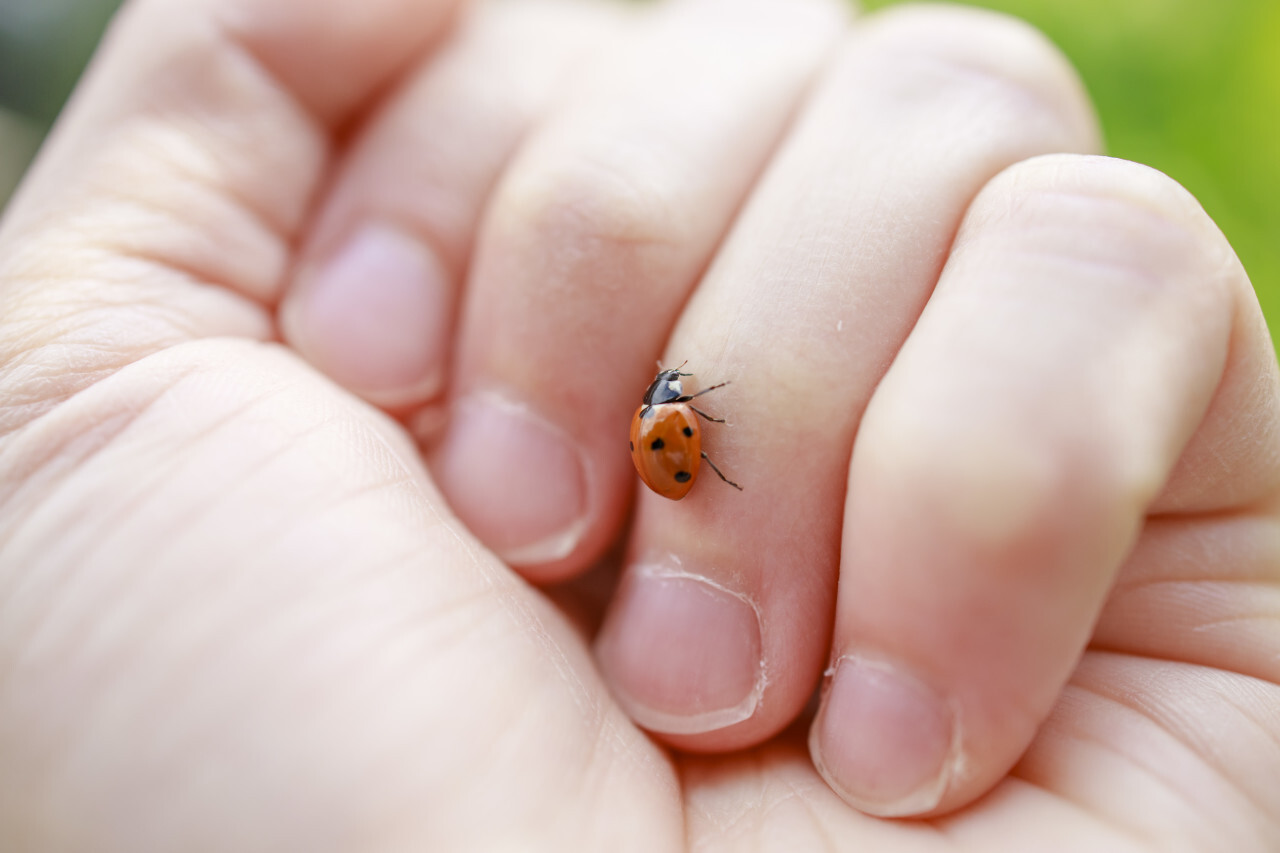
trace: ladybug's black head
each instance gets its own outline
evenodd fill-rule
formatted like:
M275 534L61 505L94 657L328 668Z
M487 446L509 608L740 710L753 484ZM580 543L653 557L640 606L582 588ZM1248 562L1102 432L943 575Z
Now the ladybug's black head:
M684 395L681 379L679 378L690 374L681 374L678 368L674 369L661 370L646 391L643 401L644 405L654 405L672 402Z

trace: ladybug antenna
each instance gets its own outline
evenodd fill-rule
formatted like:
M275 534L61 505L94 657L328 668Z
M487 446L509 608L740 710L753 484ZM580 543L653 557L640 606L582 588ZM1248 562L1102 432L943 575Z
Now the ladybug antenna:
M688 364L688 360L687 359L673 369L663 368L661 360L656 361L659 373L669 372L673 370L677 376L691 376L694 374L680 372L681 368Z

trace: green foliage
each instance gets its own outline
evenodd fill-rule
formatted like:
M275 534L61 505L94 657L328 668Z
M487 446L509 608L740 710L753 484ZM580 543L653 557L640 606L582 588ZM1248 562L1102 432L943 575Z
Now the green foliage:
M1097 106L1106 134L1109 154L1155 166L1180 182L1198 197L1242 258L1267 313L1274 339L1280 342L1280 2L1273 0L1077 0L980 0L977 5L1013 14L1036 25L1061 47L1079 70ZM889 5L895 0L867 0L863 5L872 9Z

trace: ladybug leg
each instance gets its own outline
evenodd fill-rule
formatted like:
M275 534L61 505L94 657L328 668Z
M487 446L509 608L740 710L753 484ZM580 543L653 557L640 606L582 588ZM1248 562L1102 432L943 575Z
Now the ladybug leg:
M718 476L722 481L740 491L743 491L742 487L736 483L728 479L712 461L705 451L701 451L701 456Z
M703 389L695 394L689 395L684 395L678 398L674 402L685 403L690 401L711 391L727 386L731 382L727 381ZM692 375L690 374L680 374L683 375Z
M731 382L726 381L721 383L707 387L696 393L690 396L690 399L700 396L709 392L726 386Z
M697 414L708 421L718 423L726 423L725 419L714 417L691 405L690 408Z

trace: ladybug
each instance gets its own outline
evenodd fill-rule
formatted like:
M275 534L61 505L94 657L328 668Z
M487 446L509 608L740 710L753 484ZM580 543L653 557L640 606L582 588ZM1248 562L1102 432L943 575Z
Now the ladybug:
M643 482L658 495L674 500L680 500L689 492L697 475L700 461L704 459L721 480L741 492L741 486L728 479L701 449L700 426L694 414L714 423L724 423L724 419L712 417L691 404L696 397L725 386L728 382L711 386L691 395L684 394L681 378L693 375L675 369L661 370L647 389L641 405L634 414L630 429L630 446L633 462Z

